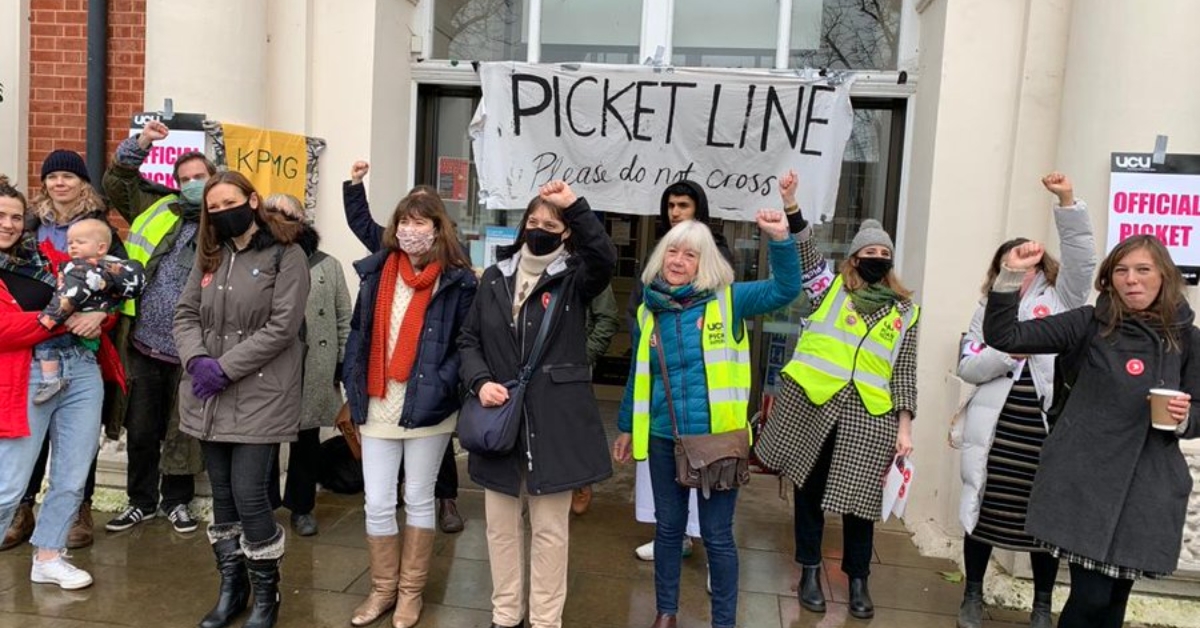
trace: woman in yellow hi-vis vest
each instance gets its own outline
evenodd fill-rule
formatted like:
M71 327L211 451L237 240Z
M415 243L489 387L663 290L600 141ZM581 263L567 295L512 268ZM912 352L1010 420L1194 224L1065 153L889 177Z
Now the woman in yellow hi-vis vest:
M783 307L800 295L801 279L796 250L788 235L788 222L781 212L761 211L756 219L763 235L770 238L769 253L771 280L733 283L734 272L719 250L707 225L689 220L674 226L657 245L643 272L644 292L631 342L636 351L619 416L620 435L613 447L613 457L620 462L648 459L657 521L654 550L657 616L653 628L674 628L678 611L681 554L688 513L689 489L675 482L674 433L689 435L720 433L746 428L751 379L749 341L743 320ZM733 627L736 621L738 562L732 531L737 489L708 491L697 499L701 534L709 561L712 595L712 627Z
M915 411L917 326L919 309L892 269L893 241L876 220L864 220L836 277L816 250L810 228L796 236L805 273L805 286L814 307L791 361L784 368L779 391L755 449L761 461L795 483L795 523L796 559L803 569L798 592L801 605L812 612L824 612L826 603L819 583L824 510L844 515L844 549L842 568L850 579L850 614L859 618L872 618L874 611L867 587L875 521L881 520L882 478L894 458L911 453L911 423ZM794 206L794 184L782 188L785 205Z

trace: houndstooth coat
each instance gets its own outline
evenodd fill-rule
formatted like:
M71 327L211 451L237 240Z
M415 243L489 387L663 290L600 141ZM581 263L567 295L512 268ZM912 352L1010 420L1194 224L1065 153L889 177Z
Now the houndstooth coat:
M825 493L821 505L823 510L878 521L881 515L883 478L895 454L899 410L916 411L916 352L919 322L905 332L891 383L894 409L884 416L872 416L865 408L854 385L847 386L821 407L813 404L799 384L786 375L781 375L780 389L756 444L756 452L762 462L801 487L812 471L826 441L836 426L834 449ZM820 257L811 240L811 228L796 236L805 271L804 285L815 312L827 295L833 277L828 261ZM887 315L888 308L883 308L863 317L869 327ZM910 300L896 305L902 313L915 306Z

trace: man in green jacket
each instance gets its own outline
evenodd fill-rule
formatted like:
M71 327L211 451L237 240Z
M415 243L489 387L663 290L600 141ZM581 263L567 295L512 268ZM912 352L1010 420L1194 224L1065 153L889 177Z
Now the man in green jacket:
M152 121L138 135L122 141L102 183L110 202L131 224L127 248L130 258L144 263L147 284L141 298L122 310L117 344L126 368L128 387L125 403L114 403L105 424L112 427L124 424L127 434L127 492L129 503L125 510L105 526L110 533L126 530L163 512L178 533L194 532L199 525L187 509L195 490L194 476L204 469L198 441L179 433L177 394L181 368L172 332L174 310L195 258L195 242L205 182L217 169L200 151L179 155L173 172L179 191L141 178L138 169L153 150L153 143L166 138L170 132L162 122Z

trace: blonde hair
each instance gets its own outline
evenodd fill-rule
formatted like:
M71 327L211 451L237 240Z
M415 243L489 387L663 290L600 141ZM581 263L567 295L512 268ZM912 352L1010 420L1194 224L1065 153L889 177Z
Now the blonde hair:
M266 197L263 202L265 208L269 211L281 211L286 207L288 215L296 217L301 221L310 225L312 221L308 215L302 202L296 197L290 194L280 193L273 193Z
M677 248L696 252L699 258L698 269L692 284L697 290L716 290L732 284L735 278L733 269L717 247L711 231L707 225L693 220L687 220L678 224L666 233L655 248L647 262L642 275L642 283L649 286L662 271L668 249Z
M82 232L94 237L101 243L105 245L106 249L111 248L112 242L112 230L108 223L98 219L91 218L87 218L76 221L68 227L67 234L69 239L72 230L77 233Z

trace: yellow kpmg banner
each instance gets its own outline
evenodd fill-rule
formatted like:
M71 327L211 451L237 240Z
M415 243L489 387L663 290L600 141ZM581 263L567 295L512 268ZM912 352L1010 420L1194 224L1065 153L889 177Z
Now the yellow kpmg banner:
M213 141L217 163L245 175L264 197L276 193L289 194L303 200L306 210L311 213L316 204L317 161L325 146L325 140L285 132L251 127L241 125L208 121L205 127Z

